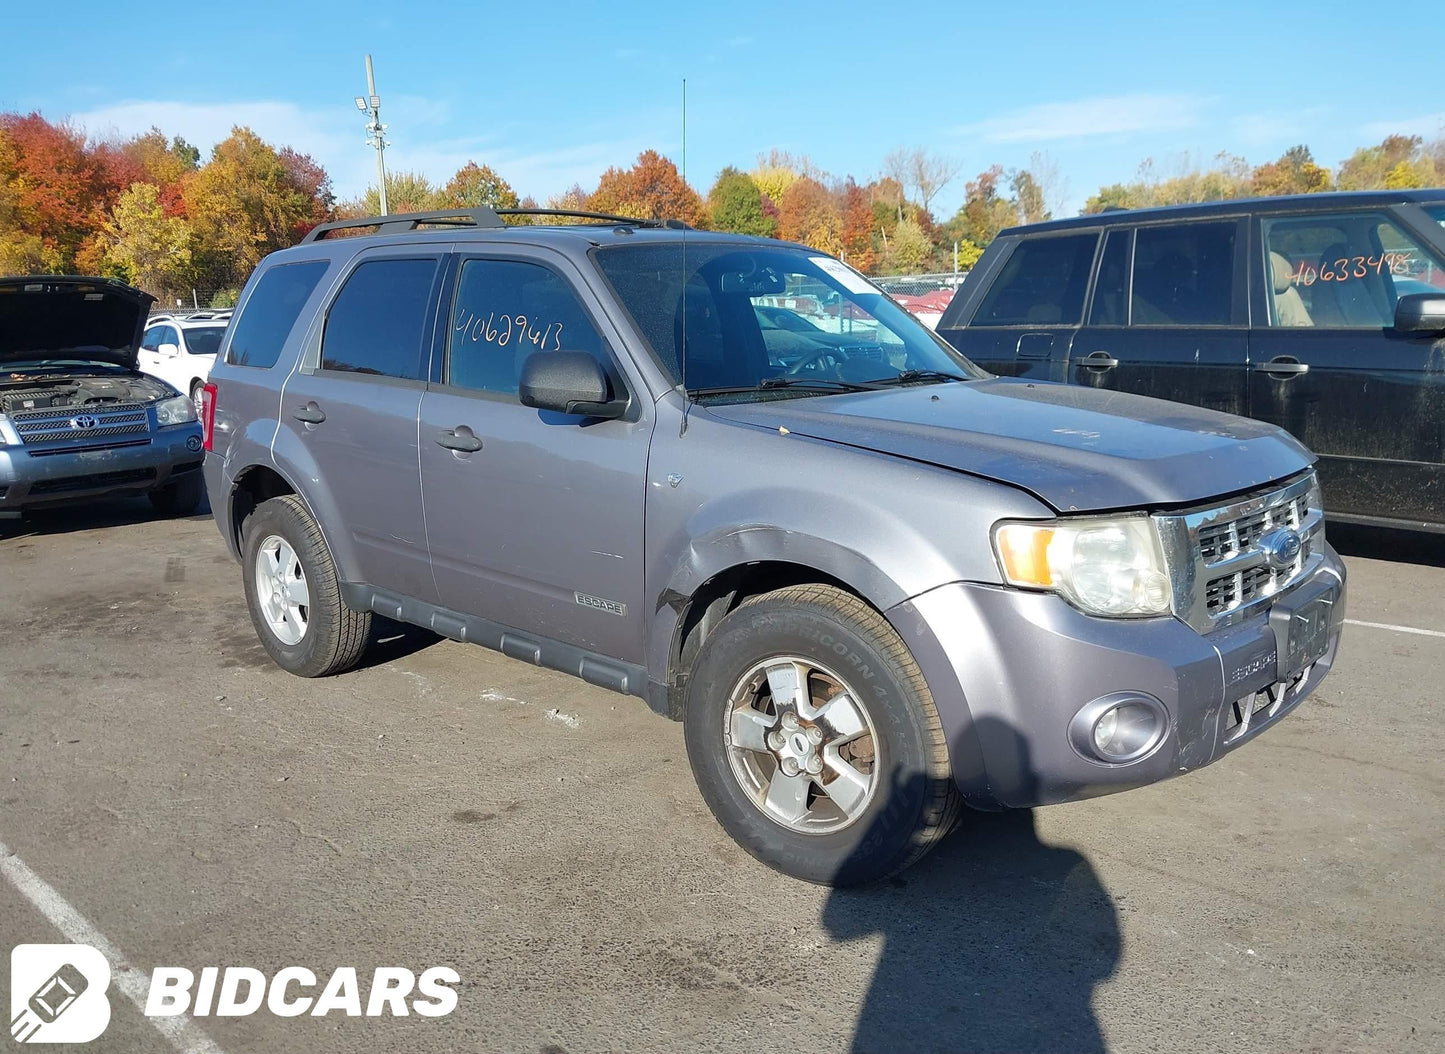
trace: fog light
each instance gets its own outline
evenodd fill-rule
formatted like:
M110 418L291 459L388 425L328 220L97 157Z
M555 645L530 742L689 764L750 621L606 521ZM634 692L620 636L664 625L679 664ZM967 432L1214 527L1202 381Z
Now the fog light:
M1094 700L1079 710L1070 724L1069 735L1075 749L1088 759L1113 764L1123 764L1140 760L1152 752L1162 742L1168 727L1167 712L1160 700L1138 693L1117 693Z

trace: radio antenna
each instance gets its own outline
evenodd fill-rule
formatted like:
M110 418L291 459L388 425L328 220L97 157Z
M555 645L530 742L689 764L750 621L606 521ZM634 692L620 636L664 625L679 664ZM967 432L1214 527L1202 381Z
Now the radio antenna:
M681 273L683 283L680 298L680 308L682 312L680 360L679 368L684 404L680 426L679 439L686 434L691 401L687 384L687 367L688 349L687 322L688 310L686 301L688 281L687 259L686 255L687 225L684 223L681 235ZM682 78L682 126L681 173L683 185L687 188L687 111L686 78Z

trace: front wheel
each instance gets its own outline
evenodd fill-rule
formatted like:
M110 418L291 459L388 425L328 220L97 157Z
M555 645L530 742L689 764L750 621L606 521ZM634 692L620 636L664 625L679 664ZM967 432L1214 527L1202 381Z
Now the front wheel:
M727 616L704 642L689 681L685 733L690 762L704 799L727 832L756 858L789 875L817 883L846 887L878 880L911 865L948 832L958 815L959 801L949 770L945 740L927 684L905 645L879 613L852 595L830 586L803 584L749 599Z
M340 597L337 571L319 527L297 495L286 495L264 501L247 520L243 545L243 580L248 608L260 641L274 661L285 670L303 677L317 677L342 672L354 666L366 649L372 613L348 608Z

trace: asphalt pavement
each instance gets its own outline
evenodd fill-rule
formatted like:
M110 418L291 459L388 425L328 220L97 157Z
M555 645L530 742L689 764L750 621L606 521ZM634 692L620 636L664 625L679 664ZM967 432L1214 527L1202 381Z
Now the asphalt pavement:
M751 860L713 822L690 779L680 726L655 716L639 701L417 630L386 632L357 672L308 682L275 669L257 642L245 610L239 574L208 517L155 521L142 500L0 524L0 950L86 934L106 941L119 976L144 977L155 967L308 967L322 980L354 966L366 991L376 967L454 968L457 1008L446 1016L197 1016L165 1032L112 985L112 1024L87 1050L126 1052L597 1051L1032 1051L1427 1052L1445 1049L1445 773L1439 724L1445 687L1445 539L1331 528L1351 573L1350 624L1335 672L1307 704L1267 734L1206 770L1135 792L1027 813L975 815L925 862L881 888L842 894L788 880Z

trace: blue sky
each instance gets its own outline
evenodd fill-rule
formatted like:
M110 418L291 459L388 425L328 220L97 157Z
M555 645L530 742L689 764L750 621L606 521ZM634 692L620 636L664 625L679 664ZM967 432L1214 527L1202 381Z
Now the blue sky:
M71 3L60 21L46 4L17 5L7 13L0 110L40 110L51 118L72 117L94 134L131 134L156 124L207 149L238 122L314 156L327 167L342 198L362 191L376 171L352 97L364 93L364 53L373 53L390 141L388 164L443 180L468 159L492 164L522 192L544 198L653 147L681 161L681 80L688 80L688 176L703 192L723 164L750 167L758 153L775 147L809 155L826 171L872 177L893 148L919 146L959 159L962 174L937 199L934 211L946 217L962 202L964 180L991 164L1025 167L1036 150L1048 152L1067 178L1066 210L1072 212L1102 183L1129 179L1146 156L1167 173L1186 155L1207 160L1223 149L1260 163L1303 141L1331 168L1357 147L1395 130L1432 136L1445 129L1445 81L1408 56L1398 19L1369 16L1358 3L1214 4L1197 10L1163 4L777 3L534 3L320 4L256 1L238 5L148 3L118 15L116 4Z

